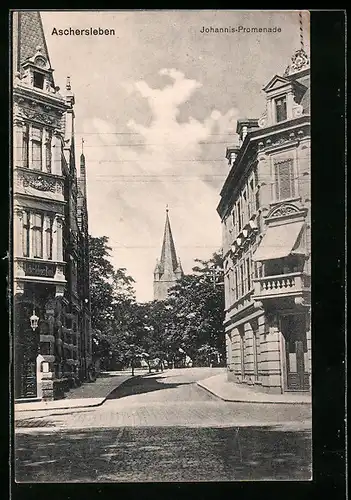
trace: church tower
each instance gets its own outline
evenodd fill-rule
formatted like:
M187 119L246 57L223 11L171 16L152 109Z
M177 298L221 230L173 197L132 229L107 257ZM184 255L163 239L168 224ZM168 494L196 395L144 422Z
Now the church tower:
M166 210L166 218L163 241L160 260L157 260L156 266L154 272L154 300L165 300L168 294L168 290L176 284L176 281L184 275L180 260L177 257L168 214L168 207Z

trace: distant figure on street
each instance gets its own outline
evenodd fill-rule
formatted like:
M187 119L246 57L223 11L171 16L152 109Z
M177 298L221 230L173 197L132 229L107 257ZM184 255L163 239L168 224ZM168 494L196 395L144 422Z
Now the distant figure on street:
M187 355L186 354L185 362L185 366L190 368L191 367L193 366L193 363L191 358Z

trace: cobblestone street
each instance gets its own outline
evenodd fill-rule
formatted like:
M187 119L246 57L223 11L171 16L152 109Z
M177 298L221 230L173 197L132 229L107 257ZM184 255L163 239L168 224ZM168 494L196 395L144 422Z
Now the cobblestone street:
M16 478L21 481L184 481L255 479L310 479L310 407L306 405L231 403L223 402L196 385L195 381L208 377L212 369L200 369L175 370L129 379L112 393L102 406L61 411L21 412L20 419L16 419Z

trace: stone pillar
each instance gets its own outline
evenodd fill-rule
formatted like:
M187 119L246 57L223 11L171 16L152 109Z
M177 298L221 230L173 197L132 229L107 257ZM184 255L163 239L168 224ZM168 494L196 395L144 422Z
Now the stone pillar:
M49 260L50 260L50 243L48 240L48 233L50 230L51 223L50 216L48 215L44 215L43 234L43 253L44 259Z
M33 151L32 144L33 138L32 133L32 127L30 124L29 128L29 132L28 149L28 168L31 169L33 168Z
M232 370L232 352L231 337L230 332L227 332L225 336L226 342L226 362L228 370Z
M23 242L23 209L19 207L15 207L13 214L13 224L14 246L14 257L23 257L23 246L22 248Z
M42 171L46 172L46 148L47 134L47 130L45 129L43 129L42 134L41 152L42 160Z
M287 94L287 119L292 119L293 117L293 110L294 104L296 104L294 100L294 95L292 90L290 90Z
M282 369L283 369L281 355L281 334L278 325L278 318L275 316L269 318L265 317L264 333L263 338L261 336L261 363L262 388L267 392L280 394L283 392ZM259 323L259 330L262 330L262 324Z
M272 200L272 187L269 181L271 177L271 165L269 157L263 154L258 155L257 173L258 177L259 197L259 206L263 209L268 209L270 204Z
M14 295L19 296L24 294L24 282L16 279L14 281L13 288L14 286L13 291Z
M238 329L234 328L231 333L232 347L232 375L231 380L237 382L241 382L241 359L240 338L240 334Z
M52 173L58 175L62 175L62 149L61 138L60 134L58 130L55 130L53 134L52 141L51 151L52 153L52 164L51 169Z
M244 324L245 338L245 344L246 348L245 353L245 367L246 381L250 384L254 384L254 356L253 349L254 345L253 336L253 332L250 322Z
M14 167L23 167L23 159L22 152L23 146L24 124L19 118L14 118L14 129L13 160Z

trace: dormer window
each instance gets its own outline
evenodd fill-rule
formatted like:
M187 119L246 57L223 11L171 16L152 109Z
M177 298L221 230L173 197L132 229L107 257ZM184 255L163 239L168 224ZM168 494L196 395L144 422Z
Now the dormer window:
M34 71L33 75L34 79L33 85L37 88L42 89L44 88L44 76L43 74L36 71Z
M275 114L276 122L280 122L286 120L287 118L287 100L286 96L284 96L276 99L275 100Z

